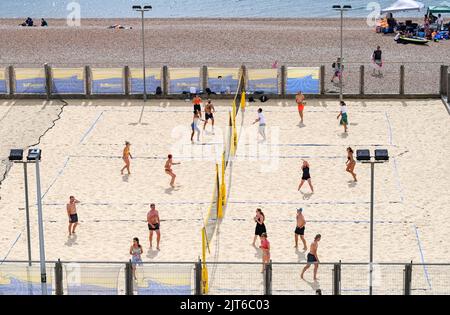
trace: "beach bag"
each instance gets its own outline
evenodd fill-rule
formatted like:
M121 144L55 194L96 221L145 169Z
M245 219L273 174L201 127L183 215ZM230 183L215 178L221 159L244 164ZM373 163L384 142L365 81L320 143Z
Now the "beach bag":
M155 94L157 95L161 95L162 93L162 89L159 85L156 89Z

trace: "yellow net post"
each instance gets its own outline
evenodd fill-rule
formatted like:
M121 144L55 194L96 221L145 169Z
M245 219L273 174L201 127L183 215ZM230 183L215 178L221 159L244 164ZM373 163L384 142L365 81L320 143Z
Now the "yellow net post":
M225 206L226 204L226 193L225 174L226 169L225 154L225 150L222 154L222 175L221 186L222 202L222 206ZM218 218L222 218L221 216Z
M233 102L233 106L232 123L232 141L234 146L233 155L235 154L237 146L237 141L238 137L237 136L236 119L237 111L236 104L236 100L234 100Z
M234 137L233 138L234 130L234 123L232 115L232 113L229 113L229 117L231 125L230 128L230 155L233 156L234 156L235 152Z
M206 264L206 255L207 243L206 230L204 227L202 230L202 274L201 278L202 282L202 292L203 294L207 294L209 289L208 280L208 272Z
M223 200L222 194L222 190L220 186L219 171L219 167L217 163L216 164L216 184L218 188L217 205L217 216L219 219L223 217L223 209L222 198Z
M240 107L242 111L245 111L246 101L246 92L243 90L241 94L241 96Z

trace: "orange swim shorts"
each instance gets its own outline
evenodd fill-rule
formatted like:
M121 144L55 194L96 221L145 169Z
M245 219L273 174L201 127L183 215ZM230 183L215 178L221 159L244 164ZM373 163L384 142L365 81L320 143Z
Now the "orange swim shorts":
M303 111L304 109L304 104L300 103L298 105L298 111Z

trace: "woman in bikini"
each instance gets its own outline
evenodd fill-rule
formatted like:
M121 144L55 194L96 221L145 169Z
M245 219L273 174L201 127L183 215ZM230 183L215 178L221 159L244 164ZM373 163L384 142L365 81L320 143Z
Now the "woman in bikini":
M306 102L305 101L305 96L301 93L303 92L299 91L296 96L296 101L298 108L298 110L301 120L300 124L303 124L303 113Z
M263 273L266 265L270 263L270 243L267 238L267 233L262 233L261 238L261 242L260 249L261 249L263 253L262 258L263 266L262 264L262 269L261 273Z
M354 153L351 147L348 147L347 150L347 157L346 166L347 164L346 171L348 172L353 176L355 183L357 180L355 172L354 174L354 169L356 165L356 161L354 160L353 153Z
M121 175L123 175L123 171L127 168L128 174L131 174L130 169L130 158L132 158L132 156L130 152L130 142L126 141L125 143L125 147L123 150L123 154L122 158L125 163L125 165L121 170Z
M255 243L258 236L261 238L261 234L266 233L266 228L264 223L265 219L265 215L264 214L260 208L259 207L256 211L256 217L255 215L254 220L256 223L255 234L254 239L252 245L255 246Z
M175 165L182 164L179 162L175 163L174 161L173 163L173 157L170 153L168 156L168 159L165 164L165 173L171 176L170 186L173 188L176 186L174 184L176 176L173 172L171 167L173 166L171 165Z
M302 169L302 176L298 189L299 192L300 190L303 185L305 181L307 181L311 189L312 194L314 191L313 186L311 180L310 171L310 167L309 163L305 160L303 160Z

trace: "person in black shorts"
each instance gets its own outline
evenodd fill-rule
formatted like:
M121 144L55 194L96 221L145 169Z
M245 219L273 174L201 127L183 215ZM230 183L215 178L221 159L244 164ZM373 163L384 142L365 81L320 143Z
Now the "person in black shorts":
M203 128L204 131L205 129L209 119L211 120L212 128L212 132L214 135L214 118L213 113L215 113L215 109L210 99L208 99L207 103L205 106L205 120Z
M298 189L299 192L300 190L303 185L305 181L307 181L311 189L311 192L314 193L313 185L312 185L310 173L310 167L309 163L305 160L303 160L302 169L302 177Z
M255 223L256 221L255 234L254 239L252 245L255 246L255 243L258 236L261 237L262 233L266 233L266 227L264 223L265 219L265 215L264 214L260 208L257 208L256 212L256 216L254 218Z
M194 111L197 111L199 114L200 118L202 117L201 112L201 105L202 99L196 94L192 101L194 107Z
M304 236L306 221L303 215L303 208L298 208L297 211L296 221L295 238L295 248L299 247L298 246L298 239L299 235L303 245L303 250L307 251L307 245Z
M321 235L317 234L314 239L314 241L311 245L310 247L310 251L307 256L307 264L303 269L301 273L301 279L303 279L303 276L306 270L310 268L311 264L314 264L314 267L313 278L316 282L317 278L318 265L320 262L317 251L318 251L318 246L321 239Z
M160 234L160 220L159 213L156 209L154 204L152 203L150 206L151 210L147 213L147 220L149 232L149 236L150 248L152 248L153 234L154 230L157 236L157 250L160 250L160 247L159 247L161 235Z

